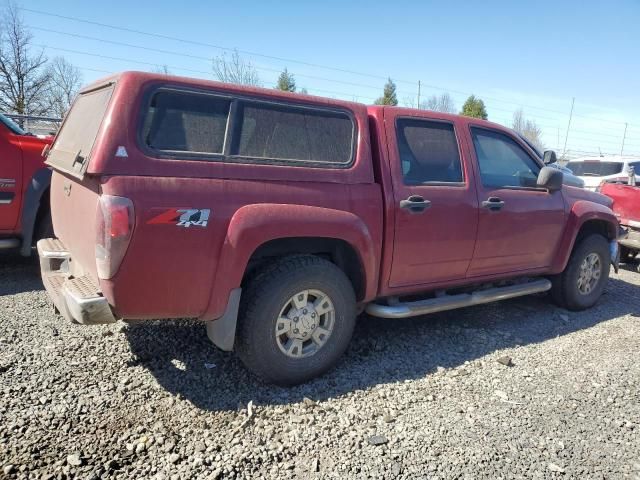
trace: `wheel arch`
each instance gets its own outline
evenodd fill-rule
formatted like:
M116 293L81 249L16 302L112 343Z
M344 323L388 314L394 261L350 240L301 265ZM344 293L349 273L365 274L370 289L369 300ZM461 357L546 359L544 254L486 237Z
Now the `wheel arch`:
M221 250L208 306L201 319L210 320L218 318L225 312L227 300L234 289L240 288L253 269L266 259L296 254L318 254L329 259L343 270L354 286L358 301L368 301L376 296L380 253L381 245L377 245L365 223L357 216L350 212L313 206L281 204L256 204L239 208L231 219L225 240Z
M573 206L569 214L564 236L555 259L551 274L559 273L565 270L571 254L576 245L584 238L590 234L600 234L610 241L616 240L618 233L619 223L613 212L607 207L593 202L583 201L578 201Z
M49 199L48 195L50 187L52 171L48 168L44 167L35 172L24 195L24 201L21 215L22 235L22 245L19 253L24 256L30 256L34 233L37 225L37 221L43 216L43 208L49 208Z

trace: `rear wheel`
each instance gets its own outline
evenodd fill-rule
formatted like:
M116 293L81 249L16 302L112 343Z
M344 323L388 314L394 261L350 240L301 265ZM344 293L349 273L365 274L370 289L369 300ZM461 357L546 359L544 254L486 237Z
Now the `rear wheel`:
M581 310L589 308L595 304L602 294L609 275L611 258L608 241L602 236L595 233L584 238L575 246L565 270L553 279L552 296L559 305L571 310Z
M246 366L265 381L281 385L295 385L320 375L334 366L346 349L354 328L356 315L355 296L352 285L344 273L336 266L330 262L316 256L294 256L284 258L267 266L250 280L243 294L236 343L238 355Z

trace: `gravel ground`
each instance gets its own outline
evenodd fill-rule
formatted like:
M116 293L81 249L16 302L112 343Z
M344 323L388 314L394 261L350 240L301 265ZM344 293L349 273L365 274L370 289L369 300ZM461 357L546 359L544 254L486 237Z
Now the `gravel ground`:
M557 309L542 295L409 320L387 321L361 317L346 358L334 372L303 386L287 390L258 383L232 354L221 353L208 343L203 325L188 321L170 321L90 327L71 325L54 316L40 282L35 262L1 256L0 271L0 477L15 478L340 478L640 478L640 315L639 274L630 269L613 276L598 307L578 314Z

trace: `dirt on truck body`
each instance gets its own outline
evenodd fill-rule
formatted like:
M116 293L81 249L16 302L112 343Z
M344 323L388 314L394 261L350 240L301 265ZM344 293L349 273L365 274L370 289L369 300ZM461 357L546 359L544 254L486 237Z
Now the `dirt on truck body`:
M267 381L292 385L320 375L336 364L349 343L358 311L392 319L469 306L549 290L556 302L574 311L591 307L601 295L612 263L617 263L618 223L605 196L563 184L563 172L549 167L511 130L482 120L421 110L375 106L243 86L146 73L126 72L99 82L80 92L46 160L53 169L51 200L55 237L38 242L44 283L58 310L69 320L89 324L135 319L194 317L206 322L209 338L223 350L236 350L247 367Z

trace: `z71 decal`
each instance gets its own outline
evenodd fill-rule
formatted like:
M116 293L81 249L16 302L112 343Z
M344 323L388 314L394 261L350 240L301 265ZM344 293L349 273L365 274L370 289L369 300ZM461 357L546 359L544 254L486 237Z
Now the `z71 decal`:
M192 226L205 227L207 226L210 214L210 209L173 208L164 211L148 220L146 224L152 224L175 225L181 227L188 228Z

